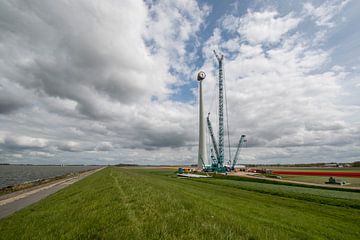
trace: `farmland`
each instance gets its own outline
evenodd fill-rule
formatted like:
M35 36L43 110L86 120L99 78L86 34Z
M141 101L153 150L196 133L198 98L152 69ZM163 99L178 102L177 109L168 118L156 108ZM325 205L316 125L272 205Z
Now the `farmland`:
M328 182L329 177L325 176L308 176L288 175L281 175L282 177L282 179L287 180L303 182L313 183L320 184L324 184L327 180ZM356 187L360 187L360 178L348 177L336 177L336 179L338 179L342 181L345 181L350 184L347 186Z
M272 173L281 176L283 180L288 180L302 182L312 183L319 184L323 184L328 181L329 177L335 177L340 181L346 181L352 187L360 187L360 168L301 168L289 167L287 168L272 168Z
M326 176L345 177L356 177L360 178L360 172L348 171L318 171L290 170L272 170L273 174L286 175L293 175L312 176Z
M86 239L360 239L360 193L291 186L236 179L211 178L207 179L181 179L176 177L172 171L161 169L119 168L112 167L103 170L59 192L0 221L0 239Z

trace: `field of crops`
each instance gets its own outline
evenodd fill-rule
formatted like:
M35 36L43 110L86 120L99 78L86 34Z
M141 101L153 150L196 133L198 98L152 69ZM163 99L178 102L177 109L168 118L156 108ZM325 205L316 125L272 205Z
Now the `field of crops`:
M295 170L297 169L291 170L276 170L276 169L272 171L273 174L284 175L293 175L312 176L322 176L345 177L355 177L360 178L360 172L356 171L330 171L326 170L316 171L311 170L313 171Z
M323 184L329 180L329 177L336 177L337 181L344 181L348 183L350 187L360 187L360 169L358 168L303 168L290 167L286 168L272 168L272 173L281 176L283 180L288 180L302 182L321 184Z
M329 177L327 176L310 176L292 175L281 175L283 180L287 180L303 182L321 184L323 184L328 181ZM360 187L360 178L348 177L336 177L337 181L343 181L347 182L349 187Z
M55 194L0 221L0 239L360 239L360 192L350 192L282 185L249 181L240 178L226 179L220 178L198 179L180 179L172 172L168 170L145 169L135 168L129 169L111 167L103 170Z

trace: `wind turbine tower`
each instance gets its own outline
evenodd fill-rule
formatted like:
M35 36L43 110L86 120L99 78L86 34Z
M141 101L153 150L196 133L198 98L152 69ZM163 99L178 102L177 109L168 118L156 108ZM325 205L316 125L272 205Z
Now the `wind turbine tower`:
M199 139L198 160L198 167L199 169L203 169L208 162L206 144L206 128L204 114L203 98L202 87L202 83L206 76L205 72L201 71L198 74L197 79L199 82Z

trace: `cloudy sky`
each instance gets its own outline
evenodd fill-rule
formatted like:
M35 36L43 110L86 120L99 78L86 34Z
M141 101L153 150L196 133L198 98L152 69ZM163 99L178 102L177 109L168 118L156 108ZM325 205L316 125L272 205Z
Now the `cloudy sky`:
M360 1L353 0L313 1L194 1L190 0L154 1L129 0L25 1L10 0L0 2L0 163L69 164L104 164L127 163L150 164L188 164L197 162L197 89L196 74L200 69L208 73L204 83L206 110L210 112L213 125L217 124L216 60L213 54L214 49L224 54L230 140L233 152L240 134L248 135L248 147L242 151L240 161L244 163L266 163L349 162L360 160Z

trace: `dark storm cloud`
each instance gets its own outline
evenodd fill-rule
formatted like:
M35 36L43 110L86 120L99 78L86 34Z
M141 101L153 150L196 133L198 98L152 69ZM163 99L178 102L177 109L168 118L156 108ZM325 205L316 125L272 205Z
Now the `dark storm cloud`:
M154 147L158 148L165 147L183 147L188 139L185 135L186 134L182 133L178 134L170 131L164 132L154 132L152 131L146 134L142 134L142 144L146 147Z
M134 118L133 122L127 124L131 125L130 129L126 125L121 127L119 125L115 126L111 126L107 129L112 133L123 136L122 138L113 141L120 143L124 147L132 149L137 148L143 148L151 150L169 147L172 148L176 148L183 147L189 144L192 145L195 138L195 132L187 131L187 127L190 130L189 121L177 122L182 118L186 119L187 115L183 116L182 117L181 112L175 112L178 119L174 119L173 122L169 119L166 119L163 124L155 123L151 122L153 121L155 116L151 117L153 119L141 120ZM109 132L105 132L101 131L100 133L105 133L109 134Z
M16 111L28 105L32 97L31 94L23 89L15 83L12 83L11 81L4 79L0 79L0 114L8 114Z
M112 143L108 142L104 142L99 144L98 144L95 149L98 151L104 151L102 152L111 151L114 149Z
M7 95L3 94L0 90L0 114L7 114L15 111L27 105L27 102L22 99L15 97L11 95Z
M18 1L0 2L1 34L0 41L7 48L0 48L1 56L10 56L0 63L1 78L10 79L10 83L4 88L7 92L15 84L23 93L32 94L29 103L30 108L24 110L12 118L7 118L0 132L0 139L4 135L2 144L8 148L28 150L48 151L54 153L107 152L129 147L156 149L171 147L179 147L193 141L194 135L189 133L193 107L188 105L181 106L171 102L163 103L170 92L168 85L176 82L175 78L168 73L169 55L167 51L175 53L182 52L186 41L198 30L202 20L199 16L189 19L180 15L172 17L165 38L158 38L159 34L152 32L161 30L163 22L158 22L147 33L148 9L143 1L131 1L127 3L114 1L105 1L93 2L83 1L68 3L64 1L46 2L36 0L31 2ZM19 94L13 97L6 95L7 105L2 101L4 112L19 110L26 98ZM144 43L144 35L164 48L155 53L150 53ZM179 5L188 9L184 12L198 12L198 5L194 1L188 6ZM166 5L162 5L158 8L151 8L161 15L163 11L168 13ZM15 120L23 125L18 129L12 124ZM16 138L8 140L10 133L18 133ZM188 23L184 27L177 24L183 20ZM174 39L174 31L183 33ZM152 96L156 96L158 102L152 103ZM178 68L187 68L183 62Z
M162 70L158 70L153 61L146 53L142 39L143 22L146 18L144 5L142 2L134 2L128 6L141 13L136 17L121 6L112 6L104 2L100 13L97 4L82 2L73 3L71 7L61 1L49 3L41 1L35 1L28 3L21 1L0 3L2 26L1 24L2 41L8 47L1 50L1 54L9 56L9 61L4 61L2 67L4 76L20 84L26 88L34 90L52 97L58 97L64 99L71 99L77 103L76 109L82 114L90 118L97 119L110 118L109 114L97 103L99 98L108 99L126 104L142 101L164 90L164 81L158 78L163 74L167 74ZM132 26L124 25L123 20L127 20L135 19ZM4 111L10 111L4 107Z

